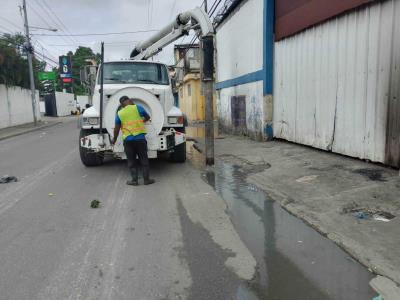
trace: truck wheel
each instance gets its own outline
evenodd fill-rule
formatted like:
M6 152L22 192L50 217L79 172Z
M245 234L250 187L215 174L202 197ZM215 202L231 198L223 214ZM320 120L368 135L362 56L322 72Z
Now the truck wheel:
M184 163L186 160L186 142L183 143L178 145L174 147L174 151L171 155L171 161L179 163Z
M94 166L98 166L103 164L104 157L100 154L91 152L86 148L82 147L80 143L80 139L86 136L95 133L90 130L81 129L80 131L79 143L79 147L80 157L83 164L88 167Z

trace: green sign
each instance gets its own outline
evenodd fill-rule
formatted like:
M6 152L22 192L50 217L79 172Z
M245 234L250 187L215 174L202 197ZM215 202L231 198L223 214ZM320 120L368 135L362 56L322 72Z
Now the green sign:
M44 81L49 80L54 81L56 80L56 76L55 72L39 72L38 75L38 77L40 81Z

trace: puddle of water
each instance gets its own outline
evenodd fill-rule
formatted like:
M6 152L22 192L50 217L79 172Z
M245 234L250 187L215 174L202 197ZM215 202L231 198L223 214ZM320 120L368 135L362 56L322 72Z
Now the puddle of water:
M373 278L372 274L332 242L301 221L280 207L278 203L271 201L264 192L246 182L246 176L250 169L244 170L242 165L236 165L222 160L218 160L214 169L205 171L203 177L217 192L225 201L227 205L227 210L237 231L258 262L258 270L256 278L251 284L252 289L257 293L259 299L354 299L371 299L376 295L369 286L369 281ZM188 155L196 167L203 167L204 157L191 147L188 147L189 151ZM246 290L239 287L237 299L256 299L253 297L244 296Z

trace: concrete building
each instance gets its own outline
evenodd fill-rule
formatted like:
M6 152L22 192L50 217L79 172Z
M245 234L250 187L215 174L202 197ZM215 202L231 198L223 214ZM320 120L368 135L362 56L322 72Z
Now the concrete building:
M258 140L272 139L272 74L273 24L274 4L273 0L245 0L243 1L227 1L223 8L219 13L216 35L217 78L216 89L218 93L218 99L217 103L219 126L225 131L238 133L250 136Z
M400 22L400 0L345 0L341 1L319 0L229 0L220 14L217 29L217 81L219 122L226 130L248 135L258 139L278 138L358 158L384 163L396 167L400 166L400 94Z
M200 123L205 121L205 99L202 90L202 85L200 73L200 50L198 44L182 44L180 45L175 45L174 49L175 57L175 88L178 95L178 105L187 117L189 123ZM216 107L214 110L216 116Z

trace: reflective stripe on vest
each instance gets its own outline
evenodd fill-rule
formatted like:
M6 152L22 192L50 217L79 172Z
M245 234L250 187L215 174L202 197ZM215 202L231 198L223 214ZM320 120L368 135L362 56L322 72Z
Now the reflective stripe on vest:
M140 114L136 105L128 105L119 111L118 114L119 117L121 122L121 127L123 140L125 140L128 136L133 135L131 136L136 136L140 134L145 134L146 132L143 119L140 115Z

